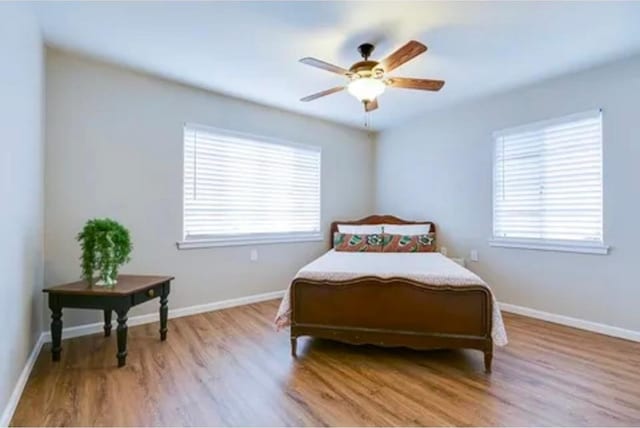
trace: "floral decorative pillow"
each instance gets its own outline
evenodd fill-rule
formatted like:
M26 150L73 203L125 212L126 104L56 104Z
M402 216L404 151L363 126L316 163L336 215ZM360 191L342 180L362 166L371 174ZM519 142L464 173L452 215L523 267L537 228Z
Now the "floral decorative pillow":
M431 233L418 235L401 235L383 234L383 252L435 252L435 235L432 231Z
M383 239L381 234L351 234L335 232L334 235L334 248L337 251L352 252L381 252Z

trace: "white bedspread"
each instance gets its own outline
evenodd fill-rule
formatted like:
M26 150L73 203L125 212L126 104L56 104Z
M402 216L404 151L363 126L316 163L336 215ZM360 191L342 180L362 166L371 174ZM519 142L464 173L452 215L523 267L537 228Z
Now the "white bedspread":
M376 253L354 252L338 252L331 250L324 255L300 269L295 277L316 280L344 281L364 276L374 276L382 278L401 277L432 285L462 286L469 285L482 285L491 291L486 283L474 273L438 253ZM502 346L507 345L507 337L502 318L496 299L491 292L493 301L492 338L495 345ZM290 285L280 305L276 318L276 324L280 329L290 324Z

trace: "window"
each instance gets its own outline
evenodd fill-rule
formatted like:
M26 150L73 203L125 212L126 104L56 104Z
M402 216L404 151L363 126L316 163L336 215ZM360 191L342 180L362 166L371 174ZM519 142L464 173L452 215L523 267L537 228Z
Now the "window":
M603 243L603 205L602 152L602 111L597 110L501 131L494 134L494 185L493 234L492 245L499 246L595 253L606 253L608 249Z
M290 143L187 124L184 129L184 154L183 241L178 244L180 248L188 248L225 245L321 240L320 227L320 193L321 153L319 148L295 145Z

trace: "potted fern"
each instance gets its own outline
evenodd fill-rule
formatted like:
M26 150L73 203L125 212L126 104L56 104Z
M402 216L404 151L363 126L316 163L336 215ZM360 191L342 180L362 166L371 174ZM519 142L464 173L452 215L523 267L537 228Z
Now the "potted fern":
M109 218L93 219L88 221L81 232L77 235L77 239L80 243L82 251L81 259L83 277L90 285L94 284L94 273L98 270L98 280L95 285L113 287L117 282L118 270L120 266L129 261L132 248L129 231L119 223Z

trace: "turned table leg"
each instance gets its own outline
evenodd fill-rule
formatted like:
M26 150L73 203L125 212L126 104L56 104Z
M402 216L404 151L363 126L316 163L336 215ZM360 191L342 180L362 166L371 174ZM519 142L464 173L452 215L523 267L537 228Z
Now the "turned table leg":
M127 324L128 317L127 316L128 310L116 310L117 316L117 350L118 367L122 367L126 364L127 350L127 333L128 329Z
M52 346L51 350L52 354L52 361L60 361L61 349L62 321L62 308L58 306L51 306L52 314L51 330Z
M112 324L112 310L108 309L110 310L104 310L104 336L108 338L111 334Z
M160 331L161 342L166 340L168 328L167 329L168 315L168 287L163 287L163 289L160 300L160 328L159 333Z

